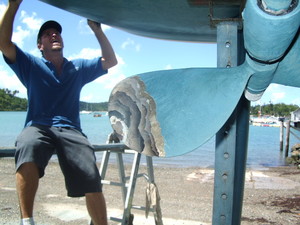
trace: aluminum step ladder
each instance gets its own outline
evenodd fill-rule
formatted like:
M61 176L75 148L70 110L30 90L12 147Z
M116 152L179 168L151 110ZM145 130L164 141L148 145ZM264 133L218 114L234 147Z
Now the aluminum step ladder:
M133 205L133 200L136 183L138 178L143 177L147 180L148 184L154 184L154 177L152 157L146 156L147 169L147 173L139 173L139 169L141 158L141 154L133 150L128 149L126 145L123 145L123 148L119 148L123 144L118 144L118 148L112 148L103 152L101 164L99 171L102 179L101 184L104 185L108 185L119 186L121 189L124 207L123 212L122 218L110 217L109 216L109 220L113 221L118 222L123 225L132 225L134 217L131 213L131 209L148 210L143 206L137 206ZM116 154L116 163L118 167L119 177L119 182L110 181L105 179L106 174L109 164L109 160L112 153ZM123 158L123 154L128 154L133 156L133 159L130 176L126 177ZM157 220L157 214L153 208L149 209L154 213L155 220Z

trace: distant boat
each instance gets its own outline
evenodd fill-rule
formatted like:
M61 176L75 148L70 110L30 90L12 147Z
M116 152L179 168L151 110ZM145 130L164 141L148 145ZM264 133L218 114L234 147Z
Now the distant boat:
M95 113L94 112L93 117L101 117L103 115L100 113Z
M260 117L251 117L250 120L250 124L254 126L271 127L280 127L280 122L278 117L270 116L264 116Z

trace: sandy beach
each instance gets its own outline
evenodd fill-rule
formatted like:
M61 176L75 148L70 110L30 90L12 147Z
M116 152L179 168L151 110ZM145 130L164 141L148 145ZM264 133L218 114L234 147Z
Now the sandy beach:
M300 225L300 170L293 166L287 167L269 168L265 170L248 170L246 176L242 220L243 225L267 224L284 225ZM199 168L160 168L154 169L155 177L155 182L158 188L161 199L161 206L164 225L204 225L211 224L212 218L213 185L214 173L213 169ZM84 198L70 198L66 197L66 191L64 187L64 180L57 162L51 162L47 168L45 177L40 180L40 186L36 198L34 217L37 225L53 225L68 224L76 225L89 224L89 218L86 211ZM19 212L15 186L14 167L14 160L11 158L0 158L0 225L14 225L19 224ZM104 190L109 216L122 215L122 198L120 188L112 186L104 186ZM144 178L140 178L137 183L133 203L137 205L145 205L145 191L147 183ZM152 214L146 219L143 211L132 210L135 225L150 225L155 224ZM111 180L118 181L118 172L115 165L110 165L106 178ZM140 172L146 172L146 167L140 167ZM130 166L125 170L129 175ZM111 225L118 224L114 222L110 222Z

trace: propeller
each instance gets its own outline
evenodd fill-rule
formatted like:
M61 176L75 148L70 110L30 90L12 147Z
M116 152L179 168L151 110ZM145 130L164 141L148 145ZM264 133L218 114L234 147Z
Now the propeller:
M201 68L155 71L130 77L120 82L112 91L109 101L109 113L110 121L119 138L129 147L150 156L169 157L185 154L197 148L207 141L219 130L229 117L235 108L243 93L250 100L258 100L269 85L275 83L297 87L300 87L300 46L299 39L300 7L297 0L248 0L243 13L245 49L247 53L245 62L240 66L232 68Z
M151 156L169 157L184 154L198 148L216 133L224 124L235 108L240 98L244 94L248 100L254 101L260 98L271 82L300 88L300 45L299 35L300 11L299 0L247 0L243 13L243 28L246 53L245 62L240 66L233 68L200 68L157 71L133 76L122 81L113 89L109 101L109 113L111 124L121 140L130 148ZM208 4L208 1L172 0L172 4L165 0L158 0L154 2L150 0L113 1L97 0L84 1L76 0L60 1L56 0L40 0L90 19L140 35L171 40L207 42L216 40L215 29L210 28L212 22L207 16L208 9L220 18L236 18L240 13L243 3L236 5L231 1L218 0L219 4Z

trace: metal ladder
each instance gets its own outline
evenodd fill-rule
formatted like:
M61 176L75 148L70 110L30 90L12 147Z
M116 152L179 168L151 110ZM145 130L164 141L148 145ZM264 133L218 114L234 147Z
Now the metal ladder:
M141 158L141 154L133 150L125 149L128 147L124 145L124 148L115 148L117 149L112 148L103 152L101 164L99 171L102 179L101 184L104 185L112 185L121 187L122 196L124 205L123 216L122 218L110 217L109 216L109 220L113 221L118 222L123 225L133 225L133 214L131 214L131 208L142 210L146 210L146 207L140 206L136 206L132 205L136 182L139 177L144 177L149 184L154 183L154 177L152 157L146 156L147 168L147 174L144 173L140 174L138 172ZM109 160L111 153L115 153L117 162L116 163L118 167L119 177L120 181L116 182L105 180L106 172L109 165ZM133 154L133 161L130 176L126 178L124 167L123 154ZM155 213L154 211L154 216L156 216Z

